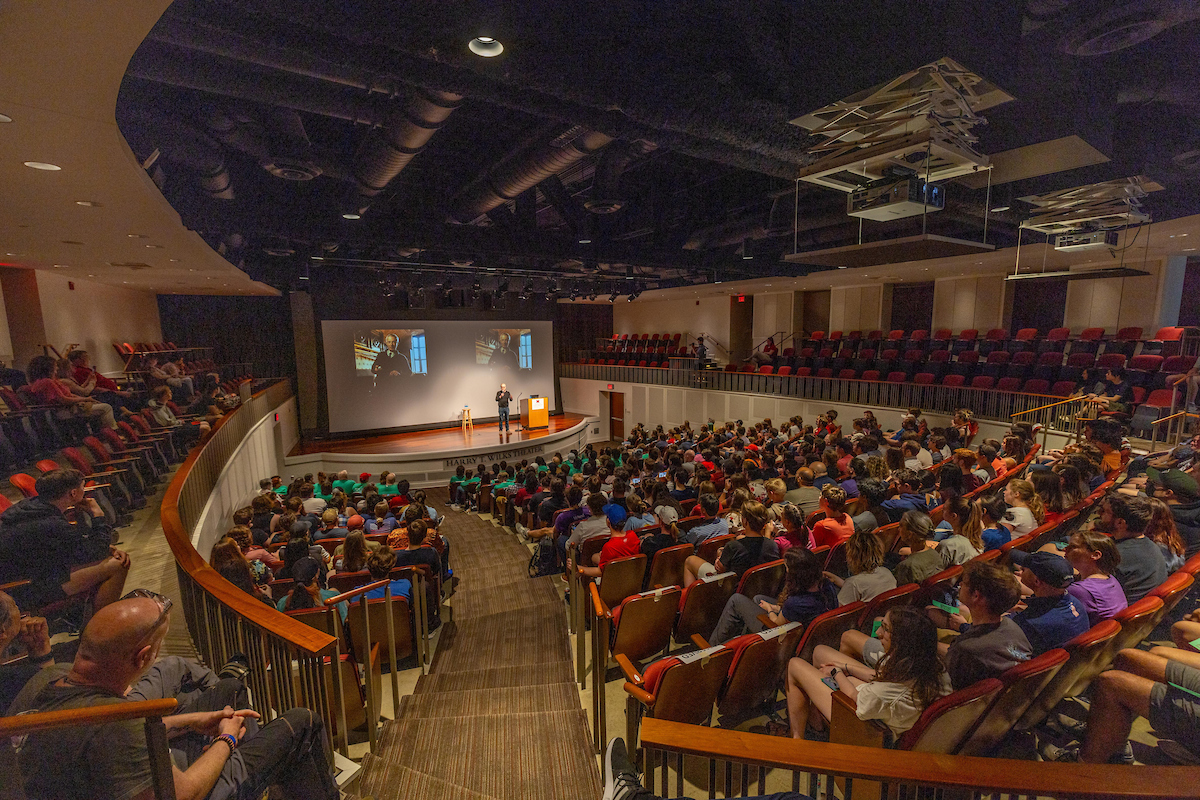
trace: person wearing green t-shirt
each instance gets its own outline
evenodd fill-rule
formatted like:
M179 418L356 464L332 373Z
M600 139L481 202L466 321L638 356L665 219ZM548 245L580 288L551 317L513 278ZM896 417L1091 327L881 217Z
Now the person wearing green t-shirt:
M352 494L355 490L356 482L349 478L347 470L342 470L337 474L337 478L333 483L333 489L340 489L347 494Z

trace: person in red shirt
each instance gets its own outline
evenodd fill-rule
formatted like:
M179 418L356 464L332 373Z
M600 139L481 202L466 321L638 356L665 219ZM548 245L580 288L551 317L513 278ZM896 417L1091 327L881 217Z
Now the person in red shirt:
M72 368L72 377L75 383L84 388L89 390L90 395L113 405L126 405L123 401L113 402L112 395L126 400L133 397L134 393L128 390L121 390L117 383L94 369L90 360L90 355L86 350L77 349L69 352L67 356Z
M640 540L637 530L623 531L627 515L626 508L616 504L610 504L604 507L604 512L610 533L610 537L601 550L597 566L581 566L580 570L582 574L591 577L601 577L603 567L610 561L624 557L638 555L640 551Z
M845 512L846 498L846 491L837 485L827 485L822 488L819 509L825 513L825 518L815 523L812 530L812 538L816 547L831 546L853 534L854 528L852 518Z

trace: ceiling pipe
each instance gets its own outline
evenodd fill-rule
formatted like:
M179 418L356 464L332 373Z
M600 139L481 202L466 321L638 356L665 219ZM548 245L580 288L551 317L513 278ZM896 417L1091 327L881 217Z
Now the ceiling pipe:
M463 189L452 205L451 215L460 222L467 223L509 201L551 176L559 173L575 163L607 146L614 138L577 125L550 141L539 143L511 154Z
M462 95L425 90L417 92L403 109L392 106L380 127L371 129L356 155L353 172L357 188L357 213L363 213L372 198L380 193L415 157L462 102Z
M144 132L144 142L137 142L148 152L156 148L160 149L168 160L193 171L199 176L199 188L211 198L221 200L233 200L235 196L231 186L231 180L220 145L206 134L186 123L159 113L142 110L135 112L140 130Z
M584 207L592 214L604 215L614 213L622 208L626 201L621 195L620 188L621 178L627 168L635 159L656 148L654 144L646 142L632 143L620 142L606 148L598 160L593 178L592 197L584 203Z

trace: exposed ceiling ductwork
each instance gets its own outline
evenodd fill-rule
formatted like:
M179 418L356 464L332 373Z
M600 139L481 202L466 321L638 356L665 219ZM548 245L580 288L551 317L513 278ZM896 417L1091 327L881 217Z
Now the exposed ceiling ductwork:
M138 124L139 130L144 131L144 141L138 144L145 153L158 149L167 160L184 167L197 174L199 188L209 197L220 200L233 200L235 196L231 184L231 179L220 145L205 133L180 120L148 110L133 113L130 120Z
M605 134L576 126L552 139L518 149L463 189L452 204L452 216L460 222L467 223L515 198L548 177L558 174L573 164L607 146L614 139Z
M404 108L392 107L380 126L371 130L356 155L353 172L357 187L356 211L363 213L371 198L378 194L409 164L462 101L461 95L444 92L418 92Z

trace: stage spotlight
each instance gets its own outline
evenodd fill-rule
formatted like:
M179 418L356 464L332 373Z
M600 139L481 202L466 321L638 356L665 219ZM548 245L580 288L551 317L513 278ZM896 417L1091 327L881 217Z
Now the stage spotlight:
M610 303L614 302L618 298L619 294L615 292L610 296L609 301Z

